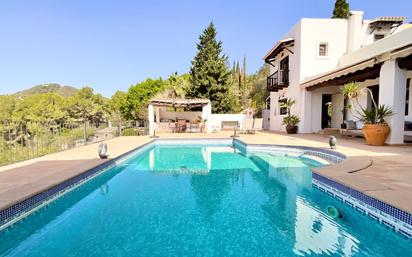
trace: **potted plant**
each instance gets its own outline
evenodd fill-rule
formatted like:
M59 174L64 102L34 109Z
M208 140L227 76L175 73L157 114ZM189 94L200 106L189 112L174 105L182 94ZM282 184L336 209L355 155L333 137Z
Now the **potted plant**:
M385 105L380 105L378 106L374 98L371 90L366 87L361 89L360 89L359 85L354 82L349 83L344 85L341 89L342 93L350 102L348 109L352 111L353 116L357 118L365 123L363 130L364 136L367 144L372 145L379 146L383 146L390 132L390 128L387 123L385 119L393 115L392 108ZM372 102L372 108L369 109L361 105L358 99L359 93L369 94ZM357 109L355 114L352 110L353 102L352 104L352 99L354 99L356 104L359 108Z
M286 130L288 134L296 134L298 130L298 126L297 125L300 121L299 117L295 115L291 115L291 110L292 106L296 103L296 101L292 99L287 99L287 101L281 104L281 108L286 108L287 110L287 116L283 118L283 122L282 125L286 125Z

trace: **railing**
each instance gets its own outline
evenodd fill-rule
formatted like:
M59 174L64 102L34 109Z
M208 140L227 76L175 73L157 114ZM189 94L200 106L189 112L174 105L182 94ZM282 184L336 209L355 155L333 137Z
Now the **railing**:
M98 142L112 138L121 135L138 135L147 133L145 128L137 128L135 123L117 124L82 122L71 122L59 123L16 121L0 121L0 166L20 161L39 157L51 153L66 150L84 145Z
M267 77L267 89L268 91L277 92L277 91L286 87L289 85L289 70L279 70Z

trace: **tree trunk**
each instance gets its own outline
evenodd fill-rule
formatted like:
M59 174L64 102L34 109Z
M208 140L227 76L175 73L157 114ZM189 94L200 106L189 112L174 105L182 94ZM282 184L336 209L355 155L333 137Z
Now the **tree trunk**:
M84 121L83 126L83 133L84 145L88 144L87 143L87 132L86 125L86 121Z

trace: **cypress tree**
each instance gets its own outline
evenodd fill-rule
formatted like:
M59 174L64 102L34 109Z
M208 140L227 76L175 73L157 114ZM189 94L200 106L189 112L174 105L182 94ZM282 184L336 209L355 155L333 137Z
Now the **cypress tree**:
M210 99L212 106L212 111L216 113L227 113L232 111L232 106L230 92L230 84L231 80L230 76L230 72L227 66L227 56L222 53L222 41L216 41L216 35L217 33L212 21L199 38L199 42L197 45L197 53L192 61L192 65L190 69L190 77L191 87L187 95L193 98L206 98Z
M236 81L239 91L241 88L241 72L239 63L237 60L236 64L235 75L236 73L235 80Z
M236 70L235 66L236 68L236 63L237 62L233 61L232 69L231 73L232 77L232 81L234 81L236 77Z
M243 59L242 74L242 78L243 86L245 86L246 78L246 56L245 54Z
M350 11L349 4L345 1L347 0L336 0L333 12L333 14L332 18L341 18L345 19L348 18L349 12Z

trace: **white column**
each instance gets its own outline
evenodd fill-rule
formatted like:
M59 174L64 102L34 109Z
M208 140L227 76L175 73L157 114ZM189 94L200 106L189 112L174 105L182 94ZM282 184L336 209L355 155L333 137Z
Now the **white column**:
M149 104L148 107L148 115L149 131L149 135L152 136L154 135L155 124L154 121L154 108L152 104Z
M399 68L397 61L393 60L387 60L382 66L380 71L379 88L379 104L382 105L383 104L393 108L394 115L386 119L391 129L390 135L386 141L387 144L404 144L404 132L405 110L406 86L406 71Z
M156 117L156 123L160 123L160 107L155 107Z
M311 115L308 121L311 125L310 126L310 132L317 132L321 130L322 116L322 93L320 92L311 92L311 98L310 105L307 105L307 108L309 108L311 112Z
M211 104L209 103L206 105L202 106L202 118L205 120L207 120L205 129L207 133L211 131L211 129L210 127L212 123L211 118Z
M342 111L344 108L344 98L342 94L336 94L332 95L332 111L333 111L331 120L332 128L340 128L340 127L343 122L343 115Z
M276 130L280 130L280 126L278 126L276 119L278 119L279 113L279 111L277 107L278 105L278 100L279 94L276 92L270 92L270 100L269 119L270 117L269 124L269 130L275 131Z
M299 133L305 133L318 132L317 128L316 127L314 131L313 129L312 122L312 104L314 104L313 99L312 101L313 93L305 89L300 89L301 91L300 103L299 104L299 99L296 99L299 105L299 112L295 112L294 114L299 116L300 120L301 120L299 124L298 123L299 129Z

